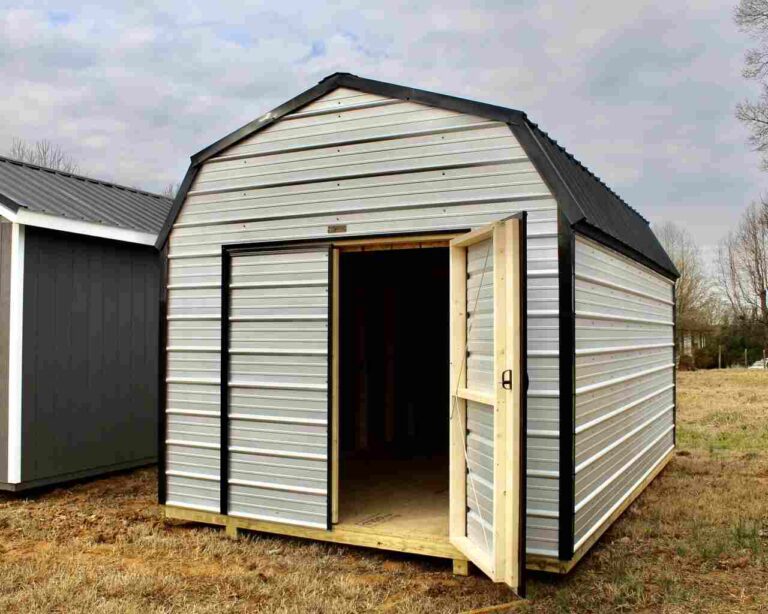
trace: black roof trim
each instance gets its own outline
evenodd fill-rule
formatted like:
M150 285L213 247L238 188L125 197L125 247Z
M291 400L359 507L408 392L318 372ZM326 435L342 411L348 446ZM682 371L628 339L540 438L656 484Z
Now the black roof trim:
M593 228L629 250L635 258L654 263L654 270L661 271L666 277L677 278L679 274L674 265L653 234L646 220L623 200L598 177L528 118L522 111L359 77L348 73L335 73L321 80L318 84L219 140L192 156L190 166L168 216L158 236L156 247L163 248L200 165L229 147L339 87L344 87L359 91L436 107L507 123L550 189L569 223L575 227Z

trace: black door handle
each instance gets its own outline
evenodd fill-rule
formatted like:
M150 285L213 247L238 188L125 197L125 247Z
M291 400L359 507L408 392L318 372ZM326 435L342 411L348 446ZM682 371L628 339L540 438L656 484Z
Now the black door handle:
M511 390L512 388L512 371L513 370L509 369L502 372L502 380L501 384L504 389Z

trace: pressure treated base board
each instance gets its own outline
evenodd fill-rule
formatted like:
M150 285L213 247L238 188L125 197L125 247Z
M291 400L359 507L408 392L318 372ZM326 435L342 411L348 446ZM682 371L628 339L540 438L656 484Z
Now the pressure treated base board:
M559 574L568 574L573 568L595 544L605 532L637 498L668 464L674 456L675 450L673 449L666 455L652 472L635 488L627 499L615 510L592 536L577 550L572 558L568 560L560 560L555 558L529 554L526 558L526 566L527 570L533 570Z
M194 510L171 505L162 506L166 518L223 526L229 536L237 536L239 531L248 530L355 546L366 547L454 560L454 571L460 574L467 573L466 557L450 543L447 536L402 533L392 534L384 533L373 528L337 524L332 531L316 528L304 527L223 515L206 511ZM608 528L613 524L651 482L667 465L674 455L674 450L663 458L656 468L631 494L626 500L580 548L570 560L563 561L555 558L533 555L526 556L526 569L566 575L594 545Z
M368 528L341 524L335 525L332 531L316 528L297 526L223 515L166 505L164 509L166 518L183 520L225 526L230 534L238 530L249 530L356 546L366 547L449 559L466 560L466 557L453 547L446 537L429 536L417 534L401 534L395 535L378 532L375 528Z

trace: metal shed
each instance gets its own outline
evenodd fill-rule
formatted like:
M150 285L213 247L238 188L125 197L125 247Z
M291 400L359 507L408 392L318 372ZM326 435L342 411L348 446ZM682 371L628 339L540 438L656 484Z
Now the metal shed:
M247 529L452 558L459 572L469 559L495 580L520 588L525 567L566 573L670 459L674 446L674 267L643 218L521 112L339 73L192 156L191 164L157 244L168 255L164 295L165 390L161 397L162 450L159 494L166 516L224 525L232 532Z
M159 254L154 244L171 205L170 199L141 191L0 157L0 400L0 489L17 491L152 463L157 457L156 409L158 396Z

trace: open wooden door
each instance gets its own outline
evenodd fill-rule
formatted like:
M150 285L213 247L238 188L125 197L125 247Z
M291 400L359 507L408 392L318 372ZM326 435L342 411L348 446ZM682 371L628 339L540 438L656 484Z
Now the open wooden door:
M522 597L524 590L525 551L524 547L525 405L525 213L468 233L453 240L450 248L451 352L450 464L450 541L471 561L495 581L506 583Z

